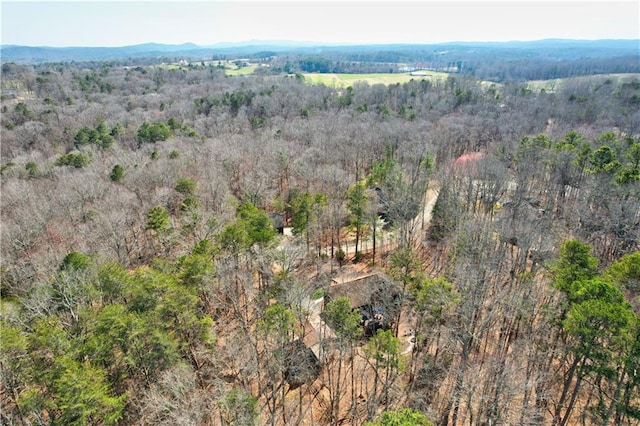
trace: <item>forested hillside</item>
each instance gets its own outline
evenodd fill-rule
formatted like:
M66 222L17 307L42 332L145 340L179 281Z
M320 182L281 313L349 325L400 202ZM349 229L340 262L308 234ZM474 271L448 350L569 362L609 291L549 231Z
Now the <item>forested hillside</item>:
M568 79L551 89L533 89L525 82L491 83L460 74L385 86L356 83L343 90L305 83L302 74L227 76L213 64L185 67L46 64L32 66L3 63L1 117L1 267L0 308L1 424L86 425L255 425L422 424L455 425L639 425L640 417L640 77L635 73Z

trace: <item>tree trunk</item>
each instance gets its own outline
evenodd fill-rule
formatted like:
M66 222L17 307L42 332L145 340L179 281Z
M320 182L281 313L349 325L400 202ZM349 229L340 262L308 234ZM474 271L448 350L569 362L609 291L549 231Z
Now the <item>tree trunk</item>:
M575 358L569 370L565 379L563 388L561 396L558 402L554 411L554 415L552 423L552 426L557 426L563 424L563 420L567 417L566 415L567 411L565 411L565 415L563 415L564 406L569 393L570 388L577 371L579 363L581 362L581 358Z

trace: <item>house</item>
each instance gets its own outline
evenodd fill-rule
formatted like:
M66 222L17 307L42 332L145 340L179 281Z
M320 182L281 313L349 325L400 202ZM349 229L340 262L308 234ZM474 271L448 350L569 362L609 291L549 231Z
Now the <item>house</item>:
M358 309L362 317L362 323L365 337L373 336L379 329L387 329L391 327L400 309L401 289L383 273L372 273L366 275L334 278L325 293L325 304L339 297L344 297L348 298L353 309Z
M471 175L475 176L475 175L479 174L482 164L486 157L486 154L482 152L471 152L460 156L450 163L450 167L456 174Z
M285 349L285 377L290 386L297 387L304 383L312 382L318 376L322 364L327 356L326 342L336 338L334 331L324 322L322 311L326 304L339 297L345 297L349 299L351 308L359 310L362 317L363 337L369 337L374 336L378 329L389 329L393 325L401 306L401 289L395 283L382 273L373 272L368 274L346 275L334 278L326 289L323 299L308 300L307 309L309 313L308 317L297 326L300 331L289 343Z
M318 358L312 349L299 339L295 339L284 347L284 361L285 367L284 378L289 384L291 388L297 388L303 384L313 382L319 376L321 369L320 363Z

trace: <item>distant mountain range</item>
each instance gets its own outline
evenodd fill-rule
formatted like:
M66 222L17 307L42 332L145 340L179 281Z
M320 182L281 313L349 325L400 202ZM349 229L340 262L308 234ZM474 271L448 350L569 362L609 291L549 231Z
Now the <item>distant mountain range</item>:
M193 60L203 60L210 59L214 56L238 57L263 53L280 53L284 52L313 54L321 52L370 52L378 50L388 52L413 50L422 51L449 50L453 49L508 50L515 49L534 52L547 58L557 56L564 58L568 56L578 58L628 56L640 56L640 40L588 40L546 39L548 40L501 42L456 42L432 44L385 44L367 45L325 44L310 42L276 41L249 41L233 43L221 43L208 46L200 46L190 43L176 45L152 43L118 47L60 47L5 45L0 46L0 61L5 62L30 63L96 61L167 57L169 59L181 58Z
M156 58L169 55L173 57L180 56L191 59L204 59L212 55L226 55L249 54L267 50L274 52L290 51L302 48L313 48L318 43L306 42L276 41L247 41L220 43L203 47L192 43L187 43L175 45L169 44L149 43L136 45L116 47L58 47L38 46L0 45L0 61L5 62L34 63L80 61L112 60L131 58Z

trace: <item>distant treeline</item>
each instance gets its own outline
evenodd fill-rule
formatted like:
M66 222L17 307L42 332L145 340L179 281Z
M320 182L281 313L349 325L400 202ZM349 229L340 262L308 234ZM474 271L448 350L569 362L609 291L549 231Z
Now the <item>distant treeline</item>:
M604 74L627 73L640 73L640 62L637 56L625 56L613 58L588 58L573 60L553 60L527 59L499 62L492 62L479 60L474 62L466 62L461 71L465 74L471 75L479 79L500 82L518 80L544 80Z
M640 55L637 42L630 41L588 42L549 40L529 43L481 43L425 45L369 46L339 47L322 49L311 54L305 50L286 53L260 52L254 57L268 58L272 66L266 71L271 73L290 72L349 73L400 72L404 69L426 69L451 72L474 76L479 79L500 82L515 80L532 80L562 78L613 73L640 73Z
M587 58L574 60L529 58L525 59L504 59L490 60L483 58L464 60L452 58L436 58L432 60L405 62L333 60L321 55L311 57L289 56L285 62L282 57L271 59L275 66L260 71L265 73L274 74L298 72L335 73L389 73L404 72L408 69L442 71L467 75L483 80L498 82L532 80L543 80L605 74L628 73L640 73L640 63L637 57L627 56L612 58ZM381 59L383 55L371 57Z
M2 46L3 62L32 63L76 63L90 68L103 66L105 60L114 65L146 65L177 62L183 60L195 64L211 61L243 58L270 65L261 69L262 73L274 74L304 72L331 73L378 73L400 72L404 69L427 69L471 75L479 79L500 82L515 80L532 80L562 78L613 73L640 73L640 51L638 40L604 40L588 41L566 40L544 40L532 42L487 43L452 43L424 45L298 46L257 45L216 48L191 45L175 46L154 44L113 48L39 48L20 46Z

